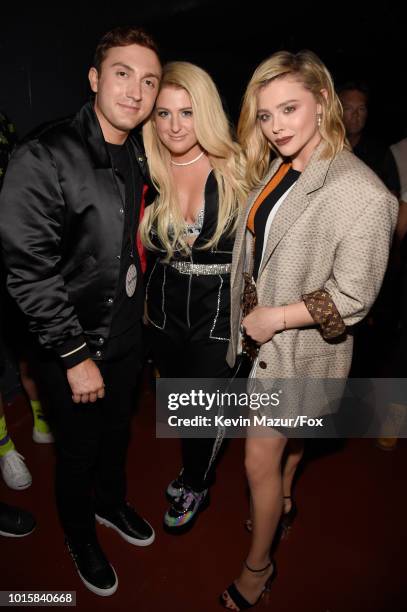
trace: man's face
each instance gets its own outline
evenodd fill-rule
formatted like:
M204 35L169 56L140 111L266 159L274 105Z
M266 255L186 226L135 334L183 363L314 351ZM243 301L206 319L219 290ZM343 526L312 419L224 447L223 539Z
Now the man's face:
M94 108L100 123L105 140L113 144L122 144L127 139L128 133L147 118L152 111L157 96L161 73L161 65L155 52L148 48L135 44L126 46L109 48L103 61L99 73L93 66L89 72L89 80L92 91L96 94Z
M356 90L345 90L339 94L339 95L343 108L343 121L345 126L346 132L348 136L356 136L362 133L366 123L367 117L367 100L366 96L363 92Z

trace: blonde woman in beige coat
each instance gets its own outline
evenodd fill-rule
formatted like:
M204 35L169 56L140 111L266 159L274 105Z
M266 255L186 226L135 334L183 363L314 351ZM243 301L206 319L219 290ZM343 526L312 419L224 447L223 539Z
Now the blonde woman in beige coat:
M385 271L397 215L397 202L374 173L350 152L346 143L340 103L335 93L331 76L319 58L309 50L294 54L283 51L274 54L256 69L245 94L239 125L239 136L247 161L247 179L252 190L246 209L241 215L234 248L231 278L232 304L232 335L228 355L229 365L233 366L242 345L253 361L250 376L259 379L294 377L339 378L348 376L352 354L352 336L348 329L366 315L377 296ZM259 437L247 436L245 465L252 499L252 542L240 575L223 593L220 600L224 607L234 610L250 608L259 601L276 573L275 563L270 559L270 547L283 510L281 466L284 451L289 449L286 436L280 435ZM245 296L243 313L240 298Z

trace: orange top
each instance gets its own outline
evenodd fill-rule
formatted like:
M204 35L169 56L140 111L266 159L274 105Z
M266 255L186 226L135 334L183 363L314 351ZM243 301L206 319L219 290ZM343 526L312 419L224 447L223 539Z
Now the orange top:
M288 172L292 165L292 162L286 162L281 165L278 170L273 176L258 196L252 206L247 220L247 228L254 236L254 219L257 211L260 206L266 198L280 183Z

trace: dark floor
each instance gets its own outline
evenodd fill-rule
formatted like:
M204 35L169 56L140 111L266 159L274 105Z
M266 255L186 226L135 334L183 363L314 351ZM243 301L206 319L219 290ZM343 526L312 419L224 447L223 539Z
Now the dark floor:
M104 610L148 612L166 610L170 612L208 612L219 609L216 597L238 573L249 543L249 536L242 526L248 512L243 465L243 440L232 440L218 469L217 481L212 492L212 503L189 534L177 537L166 534L160 526L166 503L163 491L180 466L178 440L159 440L155 439L154 396L145 383L139 409L135 415L128 464L129 498L155 527L157 536L155 543L146 549L130 546L113 532L99 526L100 540L119 577L119 589L111 598L101 598L89 592L78 579L69 556L66 552L54 509L52 479L54 459L52 446L35 445L31 439L31 415L23 397L19 397L6 411L10 430L19 451L25 456L33 477L33 485L25 491L17 492L9 490L0 478L0 499L33 510L39 526L32 535L21 539L1 538L0 590L76 590L78 611ZM296 488L299 514L289 538L281 542L277 552L278 575L266 606L262 603L259 608L282 612L400 612L407 609L406 561L407 539L407 445L406 440L400 440L394 452L384 452L375 447L373 439L341 441L320 441L308 444L308 458Z

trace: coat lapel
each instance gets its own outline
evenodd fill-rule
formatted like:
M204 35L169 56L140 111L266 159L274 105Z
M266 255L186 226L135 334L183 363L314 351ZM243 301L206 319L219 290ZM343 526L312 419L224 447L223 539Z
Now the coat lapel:
M233 259L231 275L231 286L233 286L236 278L240 278L243 271L245 256L245 239L247 219L252 206L258 196L282 163L282 159L278 158L272 161L272 163L267 173L257 188L250 192L245 208L240 212L240 218L238 222L233 254Z
M323 186L332 159L319 159L323 145L322 142L315 150L308 164L284 202L278 211L271 225L270 232L268 236L265 250L259 272L258 277L260 277L276 247L290 228L294 225L304 212L308 206L310 200L309 195Z

